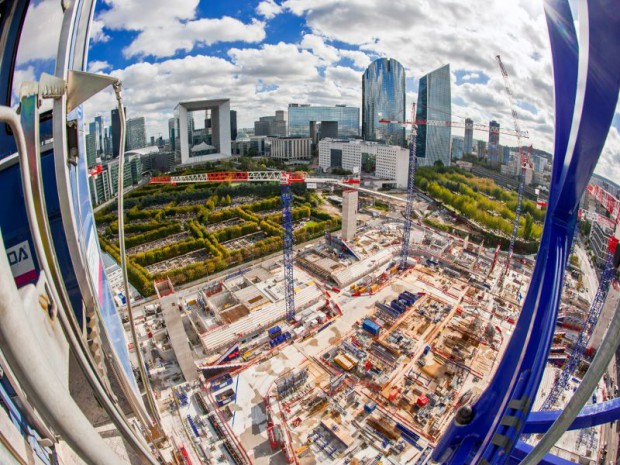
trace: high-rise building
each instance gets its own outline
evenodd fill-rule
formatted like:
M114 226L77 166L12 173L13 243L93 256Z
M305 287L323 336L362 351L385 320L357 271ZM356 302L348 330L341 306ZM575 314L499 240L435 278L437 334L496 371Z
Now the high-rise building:
M500 151L501 157L501 163L504 164L508 164L510 160L510 151L511 153L510 147L506 146L502 146Z
M464 149L464 138L459 136L452 137L451 156L451 160L458 160L463 157Z
M469 118L466 118L465 123L465 132L464 137L463 150L464 154L473 154L473 120Z
M279 110L275 112L275 116L265 116L259 117L259 120L254 122L254 135L257 136L286 137L286 121L284 117L284 111Z
M499 143L499 136L500 124L494 120L489 122L489 131L487 151L488 160L490 164L495 165L500 164Z
M353 189L350 189L343 191L342 225L342 239L345 241L353 241L356 231L356 227L358 207L358 191Z
M97 156L96 141L96 133L90 133L85 136L85 140L87 159L87 167L89 168L95 165Z
M481 159L485 157L487 152L487 145L485 141L481 140L477 140L476 152L479 159Z
M309 160L312 154L311 149L312 140L308 137L287 137L281 138L277 137L268 139L271 144L271 148L270 157L276 159L292 161L303 160Z
M95 126L95 132L94 130L97 155L101 156L104 152L105 148L104 143L104 129L103 118L101 114L96 115L94 120Z
M320 141L318 145L319 157L319 166L325 170L332 168L341 168L353 172L361 172L363 161L369 159L375 159L375 176L381 179L394 180L398 188L406 188L408 182L409 150L400 146L380 144L373 142L354 140L338 140L327 138Z
M126 125L126 150L132 150L146 147L145 117L137 117L127 120Z
M178 120L179 134L184 136L179 137L179 143L176 148L180 155L181 164L194 164L217 161L231 156L230 123L230 99L215 99L213 100L202 100L181 102L174 108L175 116ZM204 112L208 127L196 130L194 120L194 112Z
M538 155L534 155L532 158L534 169L536 173L542 173L545 169L548 163L547 159Z
M237 113L235 110L231 110L230 113L230 123L231 141L232 141L236 140L237 136Z
M169 140L170 148L173 152L176 150L176 141L178 133L177 132L177 119L175 118L170 118L168 121Z
M362 76L362 138L369 141L382 141L387 144L404 146L405 140L405 129L400 124L389 124L379 123L379 120L384 119L399 121L405 121L405 69L397 60L386 58L380 58L371 63Z
M111 159L113 155L112 138L112 130L111 126L107 128L104 128L104 151L105 159Z
M418 103L416 111L416 119L451 121L451 107L450 68L448 64L420 78L418 93ZM449 126L443 127L435 126L419 125L418 129L416 149L416 155L421 159L422 165L432 166L439 161L445 166L450 166L450 152L451 130Z
M120 140L120 119L119 114L117 108L111 110L111 144L112 142L111 151L112 158L117 158L119 154ZM125 114L126 116L126 108L123 108Z
M327 137L332 138L354 138L359 136L359 108L342 105L330 106L312 106L304 104L289 104L288 111L288 130L289 136L300 137L311 137L314 143Z

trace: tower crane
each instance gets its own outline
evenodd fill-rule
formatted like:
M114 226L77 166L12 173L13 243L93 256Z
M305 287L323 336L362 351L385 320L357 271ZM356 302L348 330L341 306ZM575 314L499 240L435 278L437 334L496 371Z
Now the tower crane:
M149 183L158 184L197 183L202 182L212 183L229 182L278 182L280 186L280 195L282 211L282 225L284 230L283 241L283 264L286 312L286 319L292 321L295 316L293 261L293 247L294 243L292 213L292 202L293 198L291 187L292 183L332 183L350 185L359 184L359 179L347 179L343 180L326 178L306 178L306 174L302 172L268 171L256 171L254 172L216 172L196 174L181 176L170 176L152 177Z
M406 269L409 246L411 226L412 223L411 216L415 186L415 177L417 166L416 147L417 125L421 125L445 127L459 127L495 133L501 133L509 135L516 135L520 139L521 137L528 138L527 132L521 132L517 127L517 131L505 130L495 127L489 127L481 124L471 123L464 123L451 121L416 119L416 104L412 103L411 121L397 121L386 119L380 119L378 123L389 124L399 124L405 126L411 126L411 132L409 146L409 162L407 192L407 200L405 208L402 247L400 255L400 270Z
M608 250L609 254L604 266L603 274L584 325L565 363L559 376L555 381L549 394L542 405L541 410L549 410L554 407L561 393L565 391L569 380L582 359L593 331L596 326L604 305L609 289L618 267L618 238L612 235L608 244ZM588 192L607 209L611 216L609 220L615 227L620 221L620 201L608 192L596 185L589 184L587 188Z
M559 376L555 381L548 396L543 403L541 410L552 410L561 394L566 391L569 382L574 372L578 367L586 351L591 336L604 306L611 283L617 271L617 267L614 263L614 256L618 243L618 239L612 236L609 241L609 254L605 264L604 271L584 325L579 335L577 340L573 346Z
M514 97L511 89L509 76L499 54L496 57L503 78L506 91L509 98L514 127L518 143L520 167L518 190L518 196L512 232L507 256L506 265L500 276L499 282L501 287L504 278L509 269L513 254L514 246L518 231L522 205L523 195L525 183L525 176L527 168L531 155L532 146L529 149L529 153L525 151L521 144L522 132L519 123L518 115L514 101Z

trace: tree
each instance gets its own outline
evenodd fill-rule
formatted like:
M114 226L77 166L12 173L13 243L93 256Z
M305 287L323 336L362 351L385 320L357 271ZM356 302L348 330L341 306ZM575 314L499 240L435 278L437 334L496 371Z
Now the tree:
M580 231L583 237L589 237L592 225L591 224L589 221L582 221L580 224Z
M523 232L523 236L525 240L530 240L532 237L533 227L534 223L533 218L529 213L525 213L525 223Z
M579 267L579 259L576 254L571 254L569 258L569 262L571 265L575 267Z

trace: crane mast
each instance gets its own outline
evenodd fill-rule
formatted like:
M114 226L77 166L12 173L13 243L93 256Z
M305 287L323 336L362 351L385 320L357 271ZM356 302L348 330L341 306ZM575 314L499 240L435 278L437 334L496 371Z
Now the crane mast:
M499 54L496 57L504 82L505 89L509 98L510 106L513 120L514 130L517 138L519 154L520 172L519 171L518 196L512 233L510 239L509 247L507 256L506 265L501 274L499 279L500 287L503 283L503 280L509 269L513 254L514 246L518 232L521 213L526 171L529 158L528 154L523 148L521 142L522 133L519 122L518 114L516 110L513 93L511 89L509 76Z
M402 246L400 256L400 269L405 270L407 266L412 219L411 216L412 212L415 184L415 175L417 166L416 149L416 137L417 133L415 124L412 124L409 147L409 162L408 173L407 196L407 200L405 208ZM415 118L416 104L412 103L412 120Z
M614 248L610 253L606 261L604 271L584 325L577 339L559 376L555 381L548 396L543 403L541 410L552 410L557 402L561 394L566 391L569 382L575 371L578 367L586 351L588 343L602 311L609 291L610 285L617 271L614 265Z
M281 184L280 192L282 211L282 225L284 229L283 240L283 263L285 292L286 314L286 319L291 322L295 317L294 290L293 261L293 248L294 242L292 212L292 202L293 198L290 183Z

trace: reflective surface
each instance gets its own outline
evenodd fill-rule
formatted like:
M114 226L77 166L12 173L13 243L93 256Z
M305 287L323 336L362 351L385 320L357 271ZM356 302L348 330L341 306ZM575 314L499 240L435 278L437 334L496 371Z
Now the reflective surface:
M418 102L416 114L416 119L428 120L451 121L451 105L450 72L449 64L438 69L422 77L419 84ZM424 159L421 165L432 166L440 160L445 167L450 165L450 148L451 128L434 126L419 125L417 137L417 156Z
M365 140L378 141L383 141L389 144L403 146L405 141L405 132L403 126L398 124L387 124L379 123L380 118L395 121L405 121L405 70L399 62L393 59L382 58L372 62L363 75L362 80L363 103L362 112L362 135Z
M359 108L342 106L288 106L288 118L289 136L296 136L315 137L311 132L311 122L338 122L337 134L325 134L329 137L337 137L346 138L359 136ZM320 132L320 127L317 126L318 135L322 138Z

